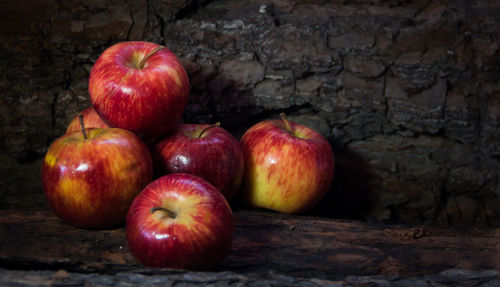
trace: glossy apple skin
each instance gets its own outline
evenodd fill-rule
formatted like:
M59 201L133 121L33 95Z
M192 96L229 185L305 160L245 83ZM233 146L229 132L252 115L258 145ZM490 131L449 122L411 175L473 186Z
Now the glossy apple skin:
M243 154L237 140L228 132L224 129L219 127L213 127L208 129L203 133L201 138L199 138L200 133L211 125L197 124L180 124L165 138L159 141L155 146L153 154L153 159L155 163L155 167L163 174L174 173L187 173L196 175L206 180L212 184L230 201L238 191L243 177L244 165Z
M93 107L88 107L82 111L83 116L84 126L86 128L110 128L110 126L102 120L102 119L97 113ZM75 131L80 131L81 129L79 115L76 115L72 120L67 127L66 133L69 133Z
M81 131L73 132L64 135L52 143L47 152L43 161L41 174L43 189L47 200L55 214L66 222L76 227L95 229L101 229L113 227L124 223L128 207L134 198L152 179L153 165L150 153L146 145L136 136L132 133L122 129L111 128L107 129L87 129L88 139L83 139Z
M130 41L116 44L105 50L100 56L91 69L89 80L89 93L92 104L99 115L111 126L130 130L140 136L153 138L162 136L169 132L179 121L187 104L190 90L188 75L176 56L166 48L157 52L147 59L143 68L138 68L139 62L150 52L157 48L158 44L140 41Z
M289 121L292 132L288 132L283 120L267 120L258 123L247 130L239 141L244 155L245 171L242 193L244 201L250 206L269 209L284 213L296 214L305 212L319 202L327 191L333 179L334 173L334 155L330 144L321 134L303 125Z
M230 252L232 245L234 229L234 220L232 212L227 202L221 193L212 185L199 177L193 175L179 173L166 175L152 182L135 198L128 211L126 225L126 237L130 251L141 264L151 267L165 267L177 269L204 270L210 270ZM159 211L151 212L154 207L164 207L176 213L176 218L169 217L166 213Z

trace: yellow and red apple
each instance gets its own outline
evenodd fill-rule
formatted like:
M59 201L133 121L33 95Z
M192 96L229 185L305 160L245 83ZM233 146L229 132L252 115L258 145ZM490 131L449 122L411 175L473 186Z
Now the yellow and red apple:
M138 135L153 138L162 136L169 132L180 120L189 97L190 87L188 76L184 68L174 53L165 47L154 43L141 41L128 41L116 44L106 49L99 57L91 69L89 80L89 92L92 105L105 122L111 126L130 130Z
M251 127L245 132L240 140L240 144L244 155L245 165L245 173L242 194L243 200L252 207L264 208L286 213L301 213L307 211L320 201L329 188L334 175L334 154L330 144L326 138L319 133L308 127L288 120L282 114L282 119L273 119L260 122Z
M43 190L47 200L55 214L66 222L76 227L101 229L113 227L124 222L128 207L134 198L152 179L153 168L151 155L146 145L133 133L123 129L111 128L104 129L92 128L65 134L53 142L45 155L41 173Z
M126 238L131 253L143 265L151 267L165 267L179 269L204 270L212 269L231 251L234 229L234 220L232 212L223 195L212 185L200 177L188 174L177 173L163 176L146 186L142 192L135 198L128 211L126 223Z

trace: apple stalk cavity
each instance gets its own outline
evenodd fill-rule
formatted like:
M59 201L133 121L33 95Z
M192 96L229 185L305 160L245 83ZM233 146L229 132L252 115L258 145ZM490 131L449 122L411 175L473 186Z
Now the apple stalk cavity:
M139 69L143 69L146 62L151 56L155 54L161 50L165 49L165 47L161 45L154 49L142 58L137 67Z
M202 138L206 131L213 128L218 127L220 127L220 122L216 122L216 123L205 128L199 133L198 138Z
M293 131L287 118L286 117L285 113L280 113L280 116L284 124L286 129L287 129L287 131L293 135L294 135Z
M172 219L175 219L177 217L177 213L174 212L169 209L168 209L164 207L154 207L150 209L152 214L158 211L162 212L164 214L168 217Z

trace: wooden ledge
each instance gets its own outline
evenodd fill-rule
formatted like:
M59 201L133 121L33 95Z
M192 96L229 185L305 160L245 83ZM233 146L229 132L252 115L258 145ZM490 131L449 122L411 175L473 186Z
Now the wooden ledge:
M237 225L232 253L211 274L230 272L234 275L268 278L272 273L295 278L322 280L339 280L351 276L396 276L403 278L439 273L449 269L486 270L500 270L500 229L466 229L395 225L288 215L261 211L236 211L235 216ZM0 210L0 268L4 268L3 272L30 270L64 270L68 272L105 274L112 276L117 273L134 272L153 274L162 274L165 270L150 269L140 266L129 253L123 228L101 231L77 229L65 224L47 210L30 211Z

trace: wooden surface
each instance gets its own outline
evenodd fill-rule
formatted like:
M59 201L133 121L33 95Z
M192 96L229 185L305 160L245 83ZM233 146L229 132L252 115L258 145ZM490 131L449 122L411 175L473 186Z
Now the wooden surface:
M454 269L445 271L435 274L417 277L403 278L395 276L349 276L340 280L331 280L311 278L298 278L274 273L270 273L265 277L248 274L239 274L232 272L191 272L168 270L160 270L153 272L142 271L128 272L121 272L113 275L93 273L84 273L68 272L64 270L54 271L13 271L0 268L0 286L30 287L39 286L82 286L86 287L131 286L145 287L150 286L164 287L177 286L218 286L257 286L330 287L441 287L445 286L462 287L500 287L500 279L496 270L476 271Z
M260 211L239 211L235 213L237 226L232 252L212 274L229 272L234 275L268 278L270 273L295 278L322 280L339 280L353 275L358 276L393 275L406 278L438 273L451 269L484 270L500 270L500 229L465 229L379 224L299 216L292 216ZM0 267L8 271L37 270L64 270L68 272L89 273L95 272L112 276L121 272L148 272L152 274L167 271L144 268L137 263L128 251L123 228L103 231L77 229L63 223L48 210L26 211L0 210Z

